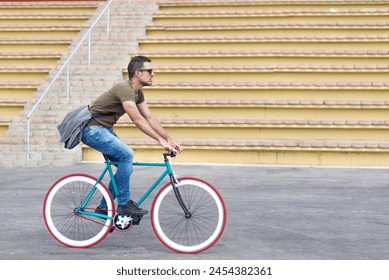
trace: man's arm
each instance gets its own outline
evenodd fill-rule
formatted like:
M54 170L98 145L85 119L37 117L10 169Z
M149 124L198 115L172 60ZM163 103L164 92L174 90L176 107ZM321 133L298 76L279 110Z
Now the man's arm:
M171 144L153 128L140 112L135 102L131 101L127 101L123 102L123 107L131 119L134 124L143 132L150 137L156 140L165 148L169 150L173 148Z
M156 132L163 138L174 148L180 152L184 151L183 150L181 146L173 141L173 139L169 136L160 123L159 119L152 114L146 102L146 101L143 102L137 105L138 108L140 113L154 130Z

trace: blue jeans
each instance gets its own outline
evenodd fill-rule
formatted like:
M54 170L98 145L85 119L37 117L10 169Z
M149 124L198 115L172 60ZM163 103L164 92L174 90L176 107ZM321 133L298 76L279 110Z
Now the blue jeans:
M113 129L103 126L85 126L83 132L82 142L108 156L110 160L118 162L117 171L114 177L118 188L118 195L117 200L119 205L125 205L130 199L130 177L132 173L133 151L130 147L117 137ZM109 190L111 193L114 200L116 198L113 189L112 180L109 184ZM105 199L103 198L99 206L101 208L106 208L107 206Z

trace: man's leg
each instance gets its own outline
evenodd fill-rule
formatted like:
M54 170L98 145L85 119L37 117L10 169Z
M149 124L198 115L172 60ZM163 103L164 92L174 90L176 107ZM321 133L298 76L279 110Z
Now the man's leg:
M84 128L83 141L85 144L105 154L114 159L118 162L117 170L115 177L118 189L118 203L121 205L127 204L130 199L130 182L129 178L132 173L133 152L131 148L118 138L111 128L109 128L102 126L88 126ZM114 196L112 181L109 183L109 189ZM100 206L102 208L107 208L104 200Z

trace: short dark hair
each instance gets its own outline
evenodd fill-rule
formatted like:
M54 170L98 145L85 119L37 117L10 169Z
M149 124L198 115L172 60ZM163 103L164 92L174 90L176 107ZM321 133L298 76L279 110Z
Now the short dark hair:
M134 56L136 57L132 57L132 58L128 65L127 69L128 71L128 76L130 80L134 75L136 71L143 68L144 64L144 62L151 62L151 59L145 56Z

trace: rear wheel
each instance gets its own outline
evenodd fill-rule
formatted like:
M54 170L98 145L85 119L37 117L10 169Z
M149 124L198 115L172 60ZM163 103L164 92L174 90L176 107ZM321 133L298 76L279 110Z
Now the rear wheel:
M190 212L190 216L186 216L177 199L171 183L164 186L157 194L153 202L150 216L153 229L158 238L165 246L174 251L181 253L198 253L206 250L213 246L220 238L224 230L226 223L226 206L219 192L209 183L197 178L180 178L177 186L184 203Z
M82 174L72 174L62 178L52 185L46 195L43 208L43 215L46 226L52 236L58 241L66 246L78 248L86 248L96 245L104 239L110 231L112 227L114 212L114 203L110 194L105 185L101 183L96 184L97 179L88 175ZM92 215L99 204L103 196L107 202L107 217L98 217ZM88 203L79 211L79 207L88 195L91 195Z

